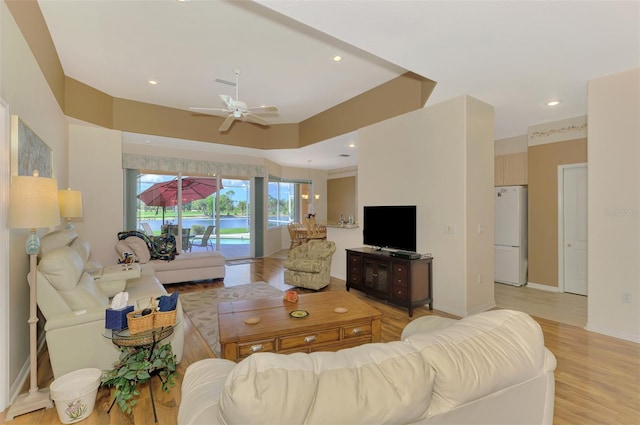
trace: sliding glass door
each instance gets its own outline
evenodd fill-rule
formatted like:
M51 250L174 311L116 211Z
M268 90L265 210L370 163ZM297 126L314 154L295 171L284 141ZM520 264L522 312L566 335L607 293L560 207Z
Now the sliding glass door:
M191 251L197 246L207 250L216 248L213 239L209 242L207 235L212 233L216 222L215 206L214 200L217 195L219 184L218 180L214 177L180 176L165 174L139 173L136 179L136 229L151 235L174 234L179 251L184 252Z
M219 193L217 206L218 220L216 235L217 248L227 259L248 258L252 256L252 240L251 235L252 229L251 180L244 178L226 178L221 178L222 186Z
M186 252L218 250L228 259L248 258L252 256L252 193L251 182L249 178L183 176L163 173L137 173L135 188L135 228L150 235L173 234L180 252Z

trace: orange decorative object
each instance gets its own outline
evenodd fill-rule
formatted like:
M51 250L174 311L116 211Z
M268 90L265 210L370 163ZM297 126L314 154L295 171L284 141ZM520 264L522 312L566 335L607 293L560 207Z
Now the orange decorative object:
M298 295L297 291L291 290L285 292L284 297L283 299L288 302L295 303L298 301Z

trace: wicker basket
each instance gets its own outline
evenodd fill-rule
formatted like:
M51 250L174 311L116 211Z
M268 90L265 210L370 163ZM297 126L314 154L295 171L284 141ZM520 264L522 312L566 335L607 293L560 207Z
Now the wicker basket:
M144 316L141 316L142 310L137 310L139 311L134 311L127 314L127 321L130 334L135 334L153 329L154 327L154 313L149 314Z
M153 328L160 328L175 325L176 321L176 315L177 309L172 310L164 312L156 311L151 314L154 316L153 321Z
M134 311L127 314L127 321L130 333L135 334L151 330L175 325L176 321L176 315L177 309L164 312L157 311L154 298L151 298L148 307L153 311L149 315L141 316L142 310Z

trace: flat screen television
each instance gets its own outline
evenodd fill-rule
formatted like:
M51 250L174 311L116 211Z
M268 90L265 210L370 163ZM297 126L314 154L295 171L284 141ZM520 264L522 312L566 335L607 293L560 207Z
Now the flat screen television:
M363 217L363 244L379 249L383 248L396 249L416 252L416 205L405 205L397 206L393 206L364 206Z

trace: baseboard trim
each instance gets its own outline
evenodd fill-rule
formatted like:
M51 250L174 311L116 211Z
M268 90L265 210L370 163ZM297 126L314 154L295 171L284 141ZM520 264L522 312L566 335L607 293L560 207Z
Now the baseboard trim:
M496 305L495 301L480 306L475 308L468 312L468 315L472 315L487 311L492 309L496 307Z
M625 340L636 343L640 343L640 335L636 334L633 334L625 332L621 332L592 325L588 322L584 329L596 333Z
M460 318L466 317L472 315L486 311L490 310L496 307L495 301L479 306L469 311L460 311L454 308L447 306L443 306L442 304L438 304L434 303L434 310L442 311L442 312L450 314Z
M27 381L30 377L30 361L28 357L21 368L15 380L11 384L9 390L9 402L8 406L14 403L14 402L21 393L21 390ZM45 337L43 331L38 338L38 346L37 351L38 357L44 348L45 342Z
M553 286L535 283L533 282L527 282L527 287L534 289L537 289L546 291L559 293L562 292L557 286Z

